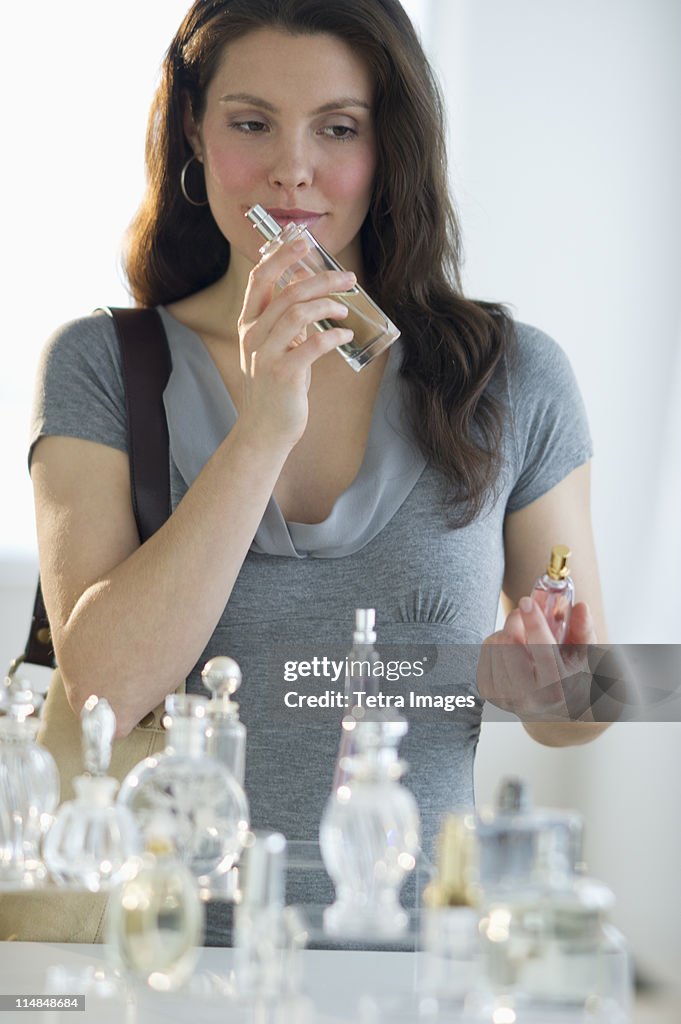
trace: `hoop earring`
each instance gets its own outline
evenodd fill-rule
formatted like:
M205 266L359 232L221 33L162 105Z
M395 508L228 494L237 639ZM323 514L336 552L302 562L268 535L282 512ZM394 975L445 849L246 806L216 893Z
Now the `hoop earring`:
M182 195L189 204L195 207L202 207L208 204L208 199L200 202L193 200L188 193L186 186L186 175L189 167L194 160L198 160L195 154L192 154L183 166L180 177L180 187Z

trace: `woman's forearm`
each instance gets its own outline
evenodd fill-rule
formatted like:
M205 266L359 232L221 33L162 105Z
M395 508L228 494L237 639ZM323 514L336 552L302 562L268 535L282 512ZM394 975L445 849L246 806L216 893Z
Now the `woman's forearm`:
M56 653L72 705L77 709L92 691L109 699L117 715L119 735L126 735L142 717L183 681L202 653L223 612L287 455L281 448L263 444L238 424L210 459L164 526L124 561L86 589L55 637Z

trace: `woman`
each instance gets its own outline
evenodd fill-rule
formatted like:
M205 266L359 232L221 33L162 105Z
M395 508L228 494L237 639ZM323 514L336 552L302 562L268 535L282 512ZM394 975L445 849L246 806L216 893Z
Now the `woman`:
M184 681L194 691L205 659L226 652L241 662L245 680L239 697L248 731L247 786L254 825L281 829L289 838L314 838L331 781L338 729L273 719L268 661L286 643L346 644L355 607L376 607L381 642L446 646L485 642L479 682L481 695L532 719L541 718L545 687L553 708L556 696L542 667L519 682L495 655L499 643L550 644L553 638L537 607L525 601L554 541L570 542L579 599L568 640L582 643L606 640L589 513L589 432L576 384L562 350L540 330L514 321L501 305L465 299L461 292L459 231L447 195L441 101L412 25L397 0L238 0L193 4L167 54L147 136L148 192L129 236L126 268L135 303L160 307L174 366L164 398L170 437L172 516L154 536L140 546L130 497L123 384L110 320L98 314L64 326L49 342L41 368L31 455L43 586L57 657L74 713L93 690L111 700L122 737ZM349 339L342 328L317 333L313 321L344 316L335 294L352 286L351 274L325 273L275 291L281 273L301 256L293 244L259 259L260 240L243 214L258 202L282 222L302 220L401 328L402 338L357 376L332 349ZM404 745L428 850L445 808L473 802L472 768L482 703L472 713L435 725L415 722ZM555 745L588 741L603 728L592 721L525 725L534 738ZM207 942L225 942L224 920L212 910ZM508 615L502 632L493 633L500 589ZM466 679L457 690L474 694L474 679Z

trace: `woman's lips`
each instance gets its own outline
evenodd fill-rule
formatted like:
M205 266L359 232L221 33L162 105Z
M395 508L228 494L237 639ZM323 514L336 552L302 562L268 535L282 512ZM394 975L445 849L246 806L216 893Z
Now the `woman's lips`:
M311 226L317 222L325 214L319 213L295 213L291 211L278 210L269 210L269 212L283 229L288 223L301 224L305 224Z

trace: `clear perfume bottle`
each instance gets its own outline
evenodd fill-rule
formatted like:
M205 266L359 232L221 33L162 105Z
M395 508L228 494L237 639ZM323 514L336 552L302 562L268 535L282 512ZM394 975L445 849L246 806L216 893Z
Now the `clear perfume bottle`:
M86 773L73 779L76 799L62 804L44 842L44 860L52 876L60 883L85 888L94 892L106 890L124 877L129 858L141 852L141 839L137 825L129 809L113 801L119 786L117 780L106 774L110 763L116 718L108 702L93 695L86 702L81 712L83 748Z
M320 331L338 327L350 328L355 334L351 341L337 347L340 353L354 370L358 371L391 345L401 335L398 329L358 284L346 292L332 294L349 309L348 316L342 320L326 319L314 323L314 327ZM276 220L258 203L245 214L267 242L259 251L265 255L275 247L299 237L306 237L309 246L308 250L296 264L286 270L277 285L282 288L291 281L329 270L342 271L343 269L304 225L291 223L282 229Z
M572 1019L627 1020L630 992L629 967L625 940L609 921L613 900L611 891L601 883L581 874L581 819L575 813L532 809L526 788L516 780L507 780L502 786L496 812L486 813L478 823L482 917L480 925L485 982L479 996L492 1020L506 1012L537 1014L549 1021L562 1014Z
M347 658L344 693L346 704L350 709L342 719L341 728L341 735L334 773L333 790L348 783L350 776L350 760L357 752L355 727L365 717L365 711L356 695L360 692L365 694L372 693L375 688L375 681L371 672L371 667L380 657L373 645L376 641L375 609L356 609L355 614L355 626L353 634L353 644Z
M476 984L479 971L480 949L478 932L479 914L476 906L477 894L477 841L474 815L470 814L448 814L444 820L438 837L435 875L423 892L424 907L421 920L422 944L426 955L423 986L423 991L437 998L462 1004Z
M53 820L53 813L59 802L60 785L58 772L51 754L35 741L40 722L32 715L38 703L29 683L13 674L4 681L2 705L5 713L0 719L0 889L32 888L41 885L48 873L41 857L41 842Z
M236 987L240 998L279 999L297 995L302 981L300 960L297 954L306 944L307 932L294 907L285 907L287 845L284 836L275 832L255 832L253 841L247 847L243 858L241 896L235 911L234 948L234 966Z
M541 609L557 642L562 644L567 633L575 595L574 584L569 574L568 561L571 555L570 549L564 545L556 545L552 548L549 564L545 573L536 581L531 595Z
M219 656L208 661L202 670L201 677L204 687L211 692L212 696L207 708L210 724L207 746L208 754L225 764L243 788L245 777L246 728L239 718L239 704L231 699L241 684L242 676L238 663L229 657Z
M408 923L408 915L399 903L399 893L407 874L414 868L420 845L420 822L415 797L398 781L406 767L397 757L397 745L408 729L406 719L397 716L390 720L361 721L356 726L357 754L351 759L349 781L332 792L323 813L320 829L320 848L325 867L335 886L336 900L324 913L324 928L330 934L349 937L396 937L403 933Z
M159 991L172 991L187 982L195 969L204 935L205 913L195 878L176 853L174 845L175 824L160 812L148 824L145 855L137 860L128 877L112 892L107 911L106 934L110 954L117 966L122 967L128 975Z
M227 767L207 754L207 737L210 721L207 711L208 699L199 696L174 694L166 697L166 716L164 722L168 731L165 750L140 762L123 780L118 800L132 811L145 838L149 827L159 811L167 814L173 823L175 845L179 856L194 874L206 896L223 891L226 875L237 861L248 836L249 814L247 799L241 786Z

